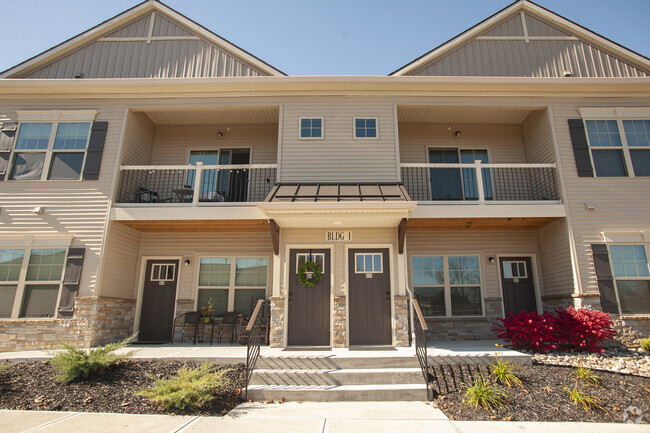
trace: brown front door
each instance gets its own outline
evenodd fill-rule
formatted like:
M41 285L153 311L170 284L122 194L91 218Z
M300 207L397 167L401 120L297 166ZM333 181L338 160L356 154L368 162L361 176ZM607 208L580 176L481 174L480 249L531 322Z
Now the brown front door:
M499 261L500 265L505 314L511 313L518 314L523 311L532 312L537 312L537 306L530 257L501 257Z
M138 341L145 342L170 342L173 323L174 305L176 292L178 267L179 263L177 260L148 260L146 265L142 304L138 337Z
M389 261L388 249L367 249L362 250L349 250L349 319L350 345L392 345L391 318L391 303Z
M330 346L330 250L291 250L289 267L288 328L288 345L297 346ZM297 270L300 265L307 261L312 261L319 264L322 269L322 279L313 287L305 287L299 282Z

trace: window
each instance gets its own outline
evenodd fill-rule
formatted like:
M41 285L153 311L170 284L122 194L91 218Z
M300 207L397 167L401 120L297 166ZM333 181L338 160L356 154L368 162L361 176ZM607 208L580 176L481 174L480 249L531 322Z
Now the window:
M198 282L197 310L206 305L211 297L214 302L214 310L213 315L219 315L229 311L236 311L245 315L249 315L252 299L264 299L266 295L268 266L268 258L264 257L206 257L200 259Z
M355 273L382 273L382 253L362 254L357 253L355 256Z
M212 169L204 169L202 173L199 198L200 201L246 201L248 189L248 174L246 170ZM235 165L250 164L250 149L223 149L201 150L191 150L189 156L189 165L200 163L205 166L216 165ZM194 170L187 173L186 186L194 189L195 175ZM184 201L192 201L192 196L184 197Z
M323 138L323 118L299 118L299 137L302 139L319 139Z
M378 138L377 118L354 118L354 138Z
M429 317L470 316L479 316L483 314L481 289L479 256L413 256L411 260L412 271L411 275L415 296L424 315Z
M0 249L0 318L42 318L55 317L56 308L59 296L66 254L66 249L60 248L39 249L35 248L22 248L18 249Z
M504 278L527 278L527 274L526 263L525 261L503 261L503 274Z
M615 280L615 285L618 297L621 314L646 314L650 313L650 272L647 257L648 246L640 245L610 245L609 248L611 263Z
M478 189L475 168L430 168L432 200L478 200ZM435 148L429 148L429 163L436 164L473 164L476 160L486 164L489 163L488 151L484 149ZM493 200L493 193L490 168L482 168L483 186L485 200Z
M20 124L14 145L10 179L15 180L80 180L90 134L90 122L27 122Z
M153 264L152 269L150 281L157 281L162 282L169 281L173 281L175 276L175 264Z
M650 176L650 120L585 120L587 135L594 167L598 177Z
M296 255L297 259L296 264L296 268L295 272L298 273L298 269L304 264L311 260L313 262L317 264L321 267L321 271L325 273L324 256L326 256L322 253L309 254L307 253L298 253Z

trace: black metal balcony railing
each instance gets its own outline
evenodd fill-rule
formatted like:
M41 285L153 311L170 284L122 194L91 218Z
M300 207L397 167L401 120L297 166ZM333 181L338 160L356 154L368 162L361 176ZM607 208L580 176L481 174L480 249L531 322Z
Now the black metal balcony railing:
M411 199L419 201L476 201L481 204L488 202L524 202L547 201L557 202L561 200L559 184L557 178L555 164L485 164L478 161L472 164L424 164L410 163L401 165L402 180Z
M116 200L117 204L142 203L183 203L187 204L237 202L262 202L271 189L275 185L277 166L273 164L254 164L256 165L182 166L122 166L120 180Z

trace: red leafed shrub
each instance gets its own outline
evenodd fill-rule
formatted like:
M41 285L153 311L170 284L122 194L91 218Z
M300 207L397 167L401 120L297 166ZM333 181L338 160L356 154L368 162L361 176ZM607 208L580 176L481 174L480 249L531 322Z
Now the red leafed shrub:
M560 349L574 351L602 352L602 344L606 339L614 338L615 332L612 328L613 325L610 319L610 314L594 310L589 310L580 308L576 310L572 305L568 309L558 308L556 311L556 328L558 332L557 338Z
M495 323L493 330L497 331L497 337L504 340L516 349L524 349L536 352L547 352L556 349L554 327L555 317L550 313L539 314L535 312L523 312L517 315L510 313L503 319L496 319L502 323Z
M497 337L503 340L517 349L524 349L540 353L558 349L569 351L579 351L602 352L601 344L607 339L612 338L615 334L609 314L594 310L580 309L575 310L572 306L567 309L558 308L554 314L548 313L524 312L515 315L511 313L504 319L498 319L493 330L497 332Z

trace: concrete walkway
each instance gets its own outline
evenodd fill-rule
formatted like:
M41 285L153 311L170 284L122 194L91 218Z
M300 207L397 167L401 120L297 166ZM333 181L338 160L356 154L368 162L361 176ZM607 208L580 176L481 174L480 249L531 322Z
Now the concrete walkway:
M375 433L404 432L469 433L490 433L494 432L515 433L525 432L536 433L649 433L650 426L645 425L591 423L552 423L479 421L449 421L442 412L423 402L350 402L322 403L306 402L277 404L244 403L223 417L206 417L55 412L0 411L0 423L2 433L41 433L82 432L105 433L113 432L146 433L211 433L218 431L232 433L268 432L287 433L353 433L368 431Z

